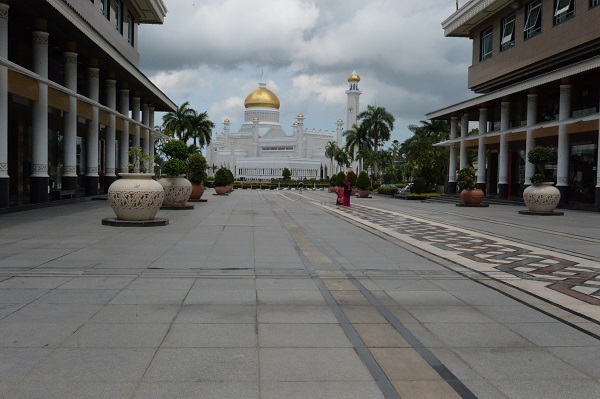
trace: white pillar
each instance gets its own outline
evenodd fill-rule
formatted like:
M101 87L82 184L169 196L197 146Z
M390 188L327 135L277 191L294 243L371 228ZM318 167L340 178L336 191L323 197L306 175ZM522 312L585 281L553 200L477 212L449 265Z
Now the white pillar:
M0 66L0 208L7 208L9 205L9 186L8 163L8 69L4 66ZM8 59L8 14L9 4L0 3L0 57Z
M557 187L568 187L569 183L568 175L569 171L569 138L566 132L566 125L559 125L558 134L558 152L557 175ZM563 121L571 116L571 85L560 85L559 121ZM566 193L566 189L561 191L561 202L563 202L563 197Z
M155 143L155 138L154 134L150 131L148 132L149 142L149 164L148 173L154 173L154 165ZM151 129L154 129L155 117L155 110L154 106L150 103L149 110L149 125Z
M500 136L500 147L498 164L498 193L500 198L508 198L508 152L507 133L502 133ZM501 113L500 130L504 131L508 129L510 125L510 102L503 101L501 104Z
M105 191L107 191L109 184L113 182L116 178L116 115L111 113L109 125L106 130L105 155L106 153L105 166ZM113 79L109 79L105 81L105 94L106 106L116 111L116 81Z
M77 98L73 96L69 96L69 111L64 114L64 137L63 144L64 152L62 182L63 189L76 189L77 166ZM71 51L67 51L63 53L64 65L64 71L65 87L77 93L77 62L78 54Z
M480 108L479 123L479 130L478 153L478 157L477 184L479 188L485 188L486 182L486 147L484 141L484 136L487 132L488 112L488 108Z
M143 154L149 156L150 152L149 147L150 149L150 136L148 128L144 128L144 138L142 142L142 146ZM142 122L144 126L149 126L149 106L145 102L142 106ZM149 171L149 161L146 161L144 167L145 171Z
M132 97L132 114L130 118L139 123L140 119L140 97ZM134 128L134 135L132 145L132 147L140 147L140 126L136 124ZM134 168L134 172L139 172L139 167Z
M99 111L96 106L92 106L92 118L88 123L87 135L86 168L86 195L97 195L98 191L98 172L99 158L98 154L99 140ZM96 102L99 102L99 68L92 66L87 69L88 85L88 98Z
M48 86L43 83L38 83L39 89L39 94L38 101L34 101L33 105L32 124L33 131L32 144L32 168L30 190L31 202L48 202L48 183L49 179L48 170ZM48 78L48 56L49 34L44 31L32 31L33 63L33 71L44 78Z
M456 157L457 159L456 144L451 144L449 151L449 176L448 180L449 184L449 192L453 195L456 191ZM450 139L453 140L457 138L458 127L459 117L451 117L450 130Z
M468 136L469 118L468 113L464 113L461 118L461 133L460 154L460 169L464 168L467 164L468 158L465 138Z
M526 160L525 175L525 185L530 185L532 176L536 173L535 169L535 165L527 161L527 155L535 146L535 140L533 137L533 129L530 127L537 123L537 114L538 98L538 94L528 94L527 99L527 120L526 143L525 156Z
M129 158L128 154L129 146L129 122L126 120L124 120L123 125L123 129L121 132L119 142L119 169L121 173L127 173L129 169L128 168ZM120 113L128 118L129 116L129 89L120 89Z

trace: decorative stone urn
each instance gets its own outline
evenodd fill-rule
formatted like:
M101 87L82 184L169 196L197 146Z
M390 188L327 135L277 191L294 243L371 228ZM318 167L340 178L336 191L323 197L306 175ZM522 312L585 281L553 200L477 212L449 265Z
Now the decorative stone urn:
M560 191L555 187L553 182L544 182L539 185L532 185L526 188L523 193L523 197L525 204L530 212L549 213L553 212L560 200Z
M360 198L367 198L369 196L370 192L370 190L362 190L358 189L357 191Z
M197 200L201 198L204 193L205 189L201 184L196 184L192 183L192 191L189 199L192 200Z
M482 203L484 196L484 192L480 189L463 189L460 194L461 199L464 205L478 205Z
M192 185L184 176L165 176L158 181L164 189L165 195L163 206L185 206L188 199L189 199L192 192Z
M153 220L156 214L162 205L165 194L163 186L151 178L155 175L151 173L119 173L120 179L112 183L108 190L108 199L110 204L118 219L132 221L140 221Z

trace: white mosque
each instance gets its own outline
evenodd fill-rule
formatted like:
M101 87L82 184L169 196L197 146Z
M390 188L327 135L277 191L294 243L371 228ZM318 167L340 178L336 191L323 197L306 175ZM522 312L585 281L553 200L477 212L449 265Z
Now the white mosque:
M330 161L325 156L325 148L329 142L336 141L339 147L344 146L344 122L339 118L335 132L309 130L304 128L304 116L299 114L292 126L292 134L288 135L283 129L280 123L280 102L277 96L267 88L265 83L260 83L258 87L247 96L244 103L245 109L244 123L238 132L231 132L229 119L224 120L223 131L215 136L207 149L207 163L212 166L229 168L237 180L269 181L274 178L280 178L285 168L289 169L294 180L315 178L319 179L330 175L329 167ZM359 76L354 72L347 78L350 86L347 92L347 126L351 127L356 123L359 112L359 99L361 92L358 88Z

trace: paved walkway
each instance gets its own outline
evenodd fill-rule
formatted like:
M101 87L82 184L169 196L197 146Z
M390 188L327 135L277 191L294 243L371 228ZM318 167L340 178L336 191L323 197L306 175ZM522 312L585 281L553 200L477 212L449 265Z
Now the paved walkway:
M208 202L196 204L195 210L159 211L171 223L165 227L129 228L102 226L100 219L114 215L105 200L0 216L0 398L265 398L308 399L399 398L600 398L600 233L600 214L566 210L563 217L537 217L518 215L519 207L460 208L450 204L413 202L376 196L370 199L353 199L350 209L334 206L334 195L320 191L275 191L239 190L224 198L205 194Z

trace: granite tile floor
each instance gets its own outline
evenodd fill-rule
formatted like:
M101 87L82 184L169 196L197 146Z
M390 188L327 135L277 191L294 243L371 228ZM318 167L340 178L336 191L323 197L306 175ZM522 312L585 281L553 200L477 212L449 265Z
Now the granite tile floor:
M171 220L168 226L142 228L101 226L101 219L113 215L106 200L0 215L0 398L217 398L221 399L508 398L600 398L600 314L597 302L600 255L600 214L568 211L561 217L544 218L519 215L517 207L458 208L451 204L404 201L376 195L369 199L353 199L350 209L333 206L334 195L323 191L236 190L227 197L215 197L209 189L206 203L196 203L193 210L164 210L157 215Z

